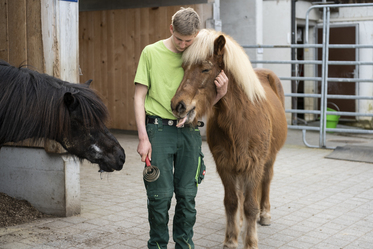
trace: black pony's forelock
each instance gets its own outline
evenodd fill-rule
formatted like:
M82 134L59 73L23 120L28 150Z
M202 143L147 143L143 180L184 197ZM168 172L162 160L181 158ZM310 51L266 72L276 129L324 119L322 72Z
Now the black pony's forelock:
M103 128L108 118L108 110L96 93L85 84L73 84L45 74L42 74L24 67L18 68L14 67L3 61L0 62L0 145L6 142L15 142L30 138L38 139L43 138L55 139L67 136L70 132L71 117L69 111L64 102L64 94L70 91L79 103L78 108L81 108L81 113L84 124L87 128L92 127L98 127Z
M105 123L108 118L108 112L107 108L97 94L91 89L90 89L88 85L82 84L73 84L67 83L70 87L74 87L72 93L73 95L79 103L79 107L82 113L82 118L84 122L85 127L88 128L93 126L103 128Z

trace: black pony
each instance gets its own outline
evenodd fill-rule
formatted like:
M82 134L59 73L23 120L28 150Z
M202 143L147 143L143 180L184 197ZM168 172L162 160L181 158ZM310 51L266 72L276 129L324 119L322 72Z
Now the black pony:
M73 84L23 67L17 68L0 59L0 148L6 142L17 142L29 138L36 140L46 138L57 141L70 153L82 159L86 159L99 165L101 171L111 172L115 170L121 170L125 161L125 153L117 140L108 130L104 124L108 117L108 110L101 100L93 90L89 88L91 81L81 84Z

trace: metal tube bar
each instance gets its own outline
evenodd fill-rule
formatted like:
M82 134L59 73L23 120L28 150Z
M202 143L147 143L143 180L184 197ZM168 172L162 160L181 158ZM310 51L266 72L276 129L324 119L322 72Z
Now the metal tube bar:
M255 64L259 63L272 64L322 64L322 61L320 60L303 60L305 61L295 60L286 61L278 60L251 60L251 63ZM362 61L358 62L354 61L329 61L328 64L331 65L373 65L373 61Z
M345 82L373 82L373 79L364 79L348 78L328 78L328 81L332 81Z
M333 115L352 116L360 116L373 117L373 113L367 113L349 112L330 111L325 111L325 114L328 115ZM322 112L318 110L312 110L294 109L286 109L285 112L288 113L295 113L314 114L319 114Z
M325 111L327 104L327 100L326 100L328 80L327 78L328 76L328 64L327 66L328 58L328 47L329 39L328 41L329 31L329 24L328 26L329 20L330 8L324 6L323 11L323 40L322 59L323 63L322 64L322 82L321 89L322 89L321 93L323 97L321 98L320 105L320 109L321 113L320 118L320 126L319 143L320 147L324 147L325 146L325 142L326 130L325 132L326 124L326 115Z
M328 115L334 115L351 116L360 116L373 117L373 113L366 113L350 112L326 111L324 112ZM296 113L313 114L319 114L322 112L317 110L312 110L294 109L286 109L285 112L288 113Z
M296 44L290 45L292 44L286 45L271 45L258 44L254 45L240 45L244 48L322 48L322 44ZM361 44L330 44L329 47L332 48L373 48L373 45Z
M348 78L327 78L328 81L341 82L352 82L350 83L357 82L373 82L373 79L366 79ZM281 81L282 80L293 80L310 81L314 80L315 81L321 81L322 79L322 77L279 77Z
M292 96L297 97L313 97L320 98L321 96L321 94L311 94L295 93L290 93L288 94L284 94L286 98L287 97L294 97Z
M347 95L340 95L328 94L328 98L333 99L349 99L364 100L364 99L367 100L371 100L369 99L373 100L373 96L363 96Z
M371 100L369 99L373 100L373 96L364 96L346 95L340 95L328 94L328 97L332 99L348 99ZM286 98L287 97L294 97L292 96L301 97L311 97L318 98L322 97L321 94L312 94L294 93L290 93L288 94L284 94Z
M366 113L350 112L341 112L335 111L337 112L326 111L326 114L330 115L334 115L349 116L362 116L373 117L373 113Z
M366 130L360 129L362 130L356 129L350 129L334 128L326 128L327 131L339 132L344 133L352 133L369 134L373 134L373 130Z
M306 131L304 128L302 131L302 136L303 142L307 147L314 148L319 148L319 146L312 145L307 143L306 138Z
M373 48L373 45L359 44L354 44L356 45L350 44L330 44L329 47L332 48Z
M311 110L295 109L286 109L285 112L290 113L298 113L313 114L319 114L322 113L318 110Z
M269 45L258 44L254 45L240 45L244 48L321 48L322 46L322 44L307 44L306 46L303 44L298 44L280 45Z
M305 126L300 126L288 125L288 128L299 130L306 130L319 131L319 127Z
M279 77L281 81L282 80L291 80L295 79L293 80L308 81L320 81L323 79L320 77Z
M328 64L331 65L373 65L373 62L371 61L358 61L360 62L354 61L329 61Z
M255 64L256 63L276 64L322 64L322 61L312 60L314 61L309 60L309 61L304 60L306 61L290 60L291 61L274 60L251 60L251 63ZM373 66L373 61L372 64Z

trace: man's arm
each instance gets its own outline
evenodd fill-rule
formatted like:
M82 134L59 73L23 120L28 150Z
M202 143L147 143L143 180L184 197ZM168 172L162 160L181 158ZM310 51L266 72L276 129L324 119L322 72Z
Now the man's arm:
M151 153L152 151L150 142L147 134L145 121L146 117L145 108L145 101L146 95L148 91L148 87L144 85L138 83L137 82L135 86L134 105L135 117L138 133L139 142L138 146L137 151L141 157L141 161L145 162L146 157L148 154L150 161L151 159Z
M228 87L228 83L229 79L228 78L224 72L223 69L216 78L214 82L216 86L217 94L216 98L215 99L213 104L215 105L222 97L224 97L227 92Z

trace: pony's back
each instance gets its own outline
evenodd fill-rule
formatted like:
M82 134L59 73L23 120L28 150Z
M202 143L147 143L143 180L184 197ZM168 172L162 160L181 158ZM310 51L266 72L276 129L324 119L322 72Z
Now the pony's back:
M282 104L283 108L285 108L285 99L284 92L281 81L280 80L276 74L272 71L268 69L261 68L258 68L254 69L258 77L261 82L265 82L267 81L269 85L270 85L272 89L276 94L280 100Z

